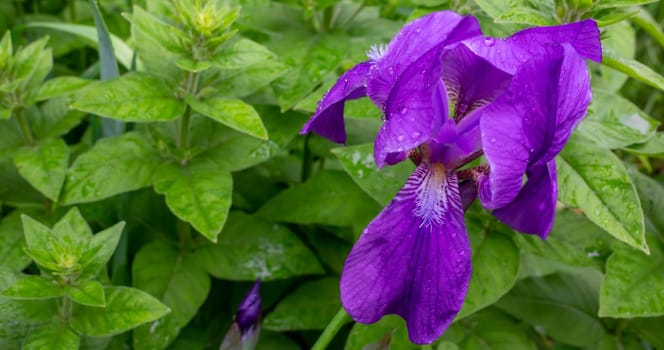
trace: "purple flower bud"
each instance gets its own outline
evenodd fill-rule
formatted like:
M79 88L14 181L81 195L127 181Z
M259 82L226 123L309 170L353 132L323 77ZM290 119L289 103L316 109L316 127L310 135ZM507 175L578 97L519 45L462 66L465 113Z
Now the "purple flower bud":
M235 321L225 336L219 350L253 350L256 345L260 331L261 309L260 286L260 280L256 280L254 284L238 307L235 317Z

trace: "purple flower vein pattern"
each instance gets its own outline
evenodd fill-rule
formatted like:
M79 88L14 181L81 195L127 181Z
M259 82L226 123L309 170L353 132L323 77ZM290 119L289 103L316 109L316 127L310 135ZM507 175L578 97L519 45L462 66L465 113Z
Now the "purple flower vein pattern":
M406 320L411 341L418 344L432 343L444 332L462 307L471 277L471 251L464 221L464 211L475 198L501 221L522 232L546 238L553 224L557 194L555 157L562 149L574 128L584 117L591 98L590 81L585 59L601 61L601 49L597 24L589 20L558 26L526 29L507 38L493 38L482 35L478 22L474 17L443 11L424 16L406 25L386 47L373 47L368 59L346 72L320 101L316 112L303 128L302 133L315 132L338 143L344 143L346 135L343 114L345 101L368 96L383 112L384 122L375 139L374 157L378 167L394 164L409 158L418 166L399 193L366 228L347 258L341 278L341 300L348 313L358 322L373 323L386 314L398 314ZM479 165L469 166L481 157L485 160Z

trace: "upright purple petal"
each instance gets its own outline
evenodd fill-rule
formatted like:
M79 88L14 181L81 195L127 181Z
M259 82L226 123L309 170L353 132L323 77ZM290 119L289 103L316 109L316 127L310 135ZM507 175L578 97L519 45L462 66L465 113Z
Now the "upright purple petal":
M600 62L602 58L602 53L598 26L594 20L589 19L582 21L558 26L540 27L530 28L519 32L505 39L497 39L484 36L480 36L464 41L465 45L478 55L486 59L500 69L512 74L516 72L519 66L530 58L545 55L547 46L567 43L571 45L579 55L585 58Z
M480 187L479 196L484 206L489 209L497 209L512 201L517 195L521 187L523 176L529 166L544 165L550 161L559 153L569 137L573 128L585 115L590 99L590 87L587 69L584 61L568 43L563 45L548 47L546 55L529 60L518 70L507 92L492 104L483 109L480 124L484 153L490 166L490 176L479 182Z
M387 314L398 314L406 320L411 341L420 344L430 343L437 339L455 318L463 303L471 276L471 254L464 221L456 174L446 172L441 164L429 165L422 163L389 205L369 224L347 258L341 278L341 297L344 307L355 320L364 323L374 323Z
M386 120L377 137L375 147L376 164L380 167L384 165L389 154L406 151L416 147L436 136L439 128L447 118L447 94L440 80L441 64L440 55L446 46L472 36L481 34L478 23L474 17L464 17L448 11L442 11L420 18L407 25L399 32L388 46L384 55L377 60L371 70L367 85L367 94L383 110Z
M366 96L366 79L371 66L371 62L364 62L357 65L342 75L338 80L319 102L316 112L304 126L300 133L305 134L312 131L337 143L344 143L346 138L343 116L345 101L355 99Z
M548 164L531 167L527 172L528 180L517 196L514 201L503 207L493 211L493 215L514 229L525 233L536 234L545 239L551 230L554 221L557 198L557 181L555 161L551 160Z
M251 329L256 327L260 319L261 306L260 287L260 280L256 280L254 284L238 307L235 317L235 320L243 334L247 333Z
M482 58L476 55L465 45L457 45L445 51L442 57L442 72L441 76L449 96L454 105L455 115L454 119L459 120L472 111L492 101L508 87L511 79L511 75L497 68Z

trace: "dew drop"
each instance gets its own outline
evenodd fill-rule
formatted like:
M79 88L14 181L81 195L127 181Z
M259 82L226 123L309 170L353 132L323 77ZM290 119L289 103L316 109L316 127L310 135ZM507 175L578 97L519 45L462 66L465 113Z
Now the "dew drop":
M490 37L486 37L485 39L484 37L484 43L485 45L490 47L495 45L495 39Z
M496 138L492 138L489 140L493 143L497 142L496 141Z
M413 132L411 136L413 137L411 138L416 138L420 136L420 132L414 131L416 132Z
M399 135L397 138L398 141L404 141L405 139L404 135Z

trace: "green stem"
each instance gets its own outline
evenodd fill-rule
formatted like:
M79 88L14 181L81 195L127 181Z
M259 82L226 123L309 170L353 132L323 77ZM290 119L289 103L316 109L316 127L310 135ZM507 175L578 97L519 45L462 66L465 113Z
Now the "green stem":
M324 350L329 344L344 324L351 320L350 316L347 313L342 307L326 327L311 349L312 350Z
M345 27L351 23L360 12L364 9L365 5L365 0L363 0L358 7L344 23L341 27Z
M191 108L187 105L183 116L181 120L180 127L180 132L178 146L179 150L186 150L188 147L189 138L188 133L189 135L189 128L191 116Z
M62 303L60 309L60 316L63 321L68 324L71 318L72 318L73 310L73 304L72 300L65 296L62 299Z
M23 137L26 144L30 146L34 145L34 140L28 123L24 116L22 107L18 107L15 111L15 118L18 124Z
M304 148L303 161L301 175L301 181L304 182L308 179L311 174L312 170L313 158L314 158L309 146L309 141L312 134L306 134L304 142Z

